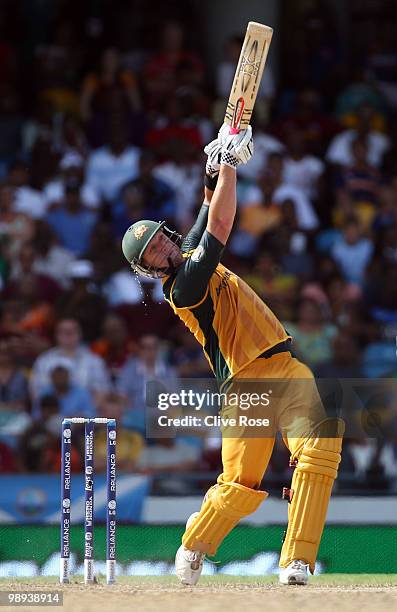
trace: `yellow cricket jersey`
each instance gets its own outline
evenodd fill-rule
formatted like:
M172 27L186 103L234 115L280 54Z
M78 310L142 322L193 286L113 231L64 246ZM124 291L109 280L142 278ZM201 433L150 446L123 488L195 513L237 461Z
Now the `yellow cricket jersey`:
M167 277L164 281L163 288L165 297L175 313L184 323L194 335L201 345L220 386L233 377L265 351L290 337L280 322L271 310L242 279L218 262L210 277L203 296L198 302L188 306L178 307L174 302L176 277ZM189 259L192 253L184 255ZM211 241L216 240L209 234ZM190 279L194 284L194 275Z

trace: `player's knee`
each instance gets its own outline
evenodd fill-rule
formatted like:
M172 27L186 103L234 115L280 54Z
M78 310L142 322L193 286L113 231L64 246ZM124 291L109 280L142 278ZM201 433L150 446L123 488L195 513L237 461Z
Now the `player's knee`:
M218 480L218 483L232 483L251 489L256 490L260 488L261 481L256 474L247 473L243 470L237 473L232 473L224 472Z
M205 497L204 502L209 501L214 509L219 513L230 518L239 520L255 511L263 500L268 496L267 492L253 489L237 483L234 482L218 484L210 488Z
M341 458L342 439L344 431L344 422L340 419L325 419L314 431L310 437L306 439L299 456L296 468L299 472L317 473L335 479Z

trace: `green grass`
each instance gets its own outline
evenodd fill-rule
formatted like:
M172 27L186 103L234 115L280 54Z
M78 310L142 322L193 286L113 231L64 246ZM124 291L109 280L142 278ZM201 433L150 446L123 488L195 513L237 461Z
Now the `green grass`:
M397 575L393 574L325 574L311 577L310 582L310 586L353 587L384 587L397 586ZM274 585L278 584L278 580L277 576L236 576L219 575L215 576L205 576L200 579L200 586L206 586L243 585L250 584L258 587L266 585ZM179 584L175 576L126 576L118 578L118 584L127 586L142 585L146 584L154 587L158 587L162 586L169 587L175 586ZM11 578L0 578L0 589L6 587L6 585L15 584L51 586L58 584L58 579L55 577ZM72 583L81 583L83 579L81 575L72 578ZM102 576L98 581L102 584L105 582Z

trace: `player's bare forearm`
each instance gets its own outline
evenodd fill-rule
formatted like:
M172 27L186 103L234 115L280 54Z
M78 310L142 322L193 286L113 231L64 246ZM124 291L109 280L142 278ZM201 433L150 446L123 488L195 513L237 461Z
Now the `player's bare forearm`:
M208 206L210 205L214 192L207 187L205 185L204 190L204 201L203 203Z
M227 242L233 225L236 212L236 170L226 165L221 164L217 185L212 197L209 212L207 227L208 231L223 244Z

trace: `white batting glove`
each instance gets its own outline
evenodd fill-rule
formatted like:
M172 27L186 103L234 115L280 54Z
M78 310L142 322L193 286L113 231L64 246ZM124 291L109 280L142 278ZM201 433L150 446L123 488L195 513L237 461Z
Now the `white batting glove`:
M224 123L221 127L218 132L217 138L212 141L204 147L204 151L208 158L206 165L206 174L212 178L213 178L219 174L221 154L223 145L226 144L227 140L230 135L230 127L228 124Z
M204 151L207 156L206 168L205 169L206 174L212 178L216 177L218 175L220 167L220 158L221 154L222 146L218 138L205 145Z
M244 130L242 130L236 134L226 134L226 131L223 125L220 131L223 130L222 139L222 150L220 163L235 168L240 164L246 164L252 156L254 151L254 147L251 126Z

